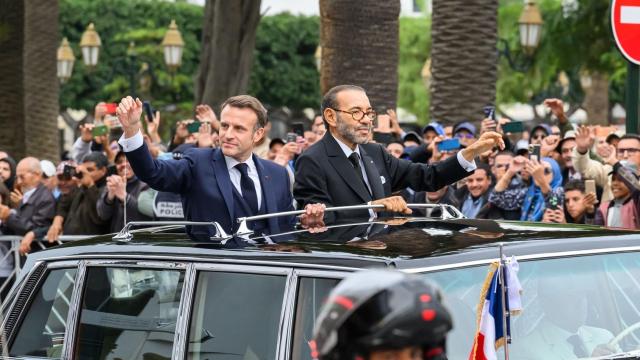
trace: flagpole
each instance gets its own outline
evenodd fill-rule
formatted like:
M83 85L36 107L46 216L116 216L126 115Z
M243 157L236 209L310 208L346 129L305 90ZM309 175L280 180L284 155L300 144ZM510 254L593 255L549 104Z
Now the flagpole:
M509 352L508 347L511 340L510 337L507 326L507 318L509 315L506 304L506 297L508 293L506 280L504 274L505 274L504 270L506 264L503 255L503 243L499 243L499 255L500 257L498 270L499 282L502 284L501 289L502 294L501 299L503 328L505 341L504 342L504 360L509 360Z

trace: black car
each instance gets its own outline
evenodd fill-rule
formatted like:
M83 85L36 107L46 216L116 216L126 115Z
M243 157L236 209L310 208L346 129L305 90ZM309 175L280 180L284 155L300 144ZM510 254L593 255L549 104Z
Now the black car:
M131 359L310 360L309 343L317 314L327 294L345 274L365 268L386 267L417 274L439 284L455 322L447 343L449 359L468 359L475 332L481 288L491 262L498 261L500 243L506 256L516 256L520 266L519 276L523 289L523 314L512 318L510 359L573 359L603 354L604 358L636 358L640 347L640 232L590 226L462 219L443 210L439 217L383 217L375 219L350 219L334 223L321 233L296 230L270 237L258 236L248 240L246 222L240 228L241 239L221 233L210 242L195 242L172 226L159 226L121 234L89 238L30 255L3 309L3 354L20 358L83 359ZM577 335L582 343L577 348L572 339Z

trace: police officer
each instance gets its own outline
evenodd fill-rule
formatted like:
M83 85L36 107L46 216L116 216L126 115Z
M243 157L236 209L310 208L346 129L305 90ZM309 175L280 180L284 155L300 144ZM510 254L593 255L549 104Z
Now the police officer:
M368 270L351 275L345 279L332 291L317 320L313 338L310 343L312 359L317 360L438 360L446 359L445 350L446 333L452 328L452 321L448 312L441 303L440 294L436 288L418 278L397 271L375 270Z

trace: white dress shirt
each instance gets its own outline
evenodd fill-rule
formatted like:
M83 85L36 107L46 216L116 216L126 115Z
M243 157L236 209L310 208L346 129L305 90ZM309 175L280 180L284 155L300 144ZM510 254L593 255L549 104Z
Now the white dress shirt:
M240 162L233 158L226 156L224 156L231 181L236 190L242 195L241 186L241 173L235 166L240 163ZM250 156L245 162L248 166L248 175L253 182L255 188L258 204L258 209L260 209L262 197L261 190L260 179L258 174L257 169L252 156Z
M232 184L242 196L241 185L241 174L239 170L234 167L241 162L230 157L224 156L226 164ZM256 166L251 155L245 162L248 166L248 175L253 182L255 187L258 204L258 208L260 208L262 199L262 194L259 175L258 174ZM131 152L141 147L144 143L144 139L140 131L130 138L125 138L123 133L118 142L122 147L124 152Z

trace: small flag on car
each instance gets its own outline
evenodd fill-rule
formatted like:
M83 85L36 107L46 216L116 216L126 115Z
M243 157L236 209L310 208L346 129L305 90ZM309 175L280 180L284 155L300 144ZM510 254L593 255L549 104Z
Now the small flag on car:
M510 260L492 263L482 288L477 316L477 330L469 360L497 360L496 351L510 339L510 315L518 315L522 310L522 303L521 296L522 288L517 276L519 265L513 256Z

